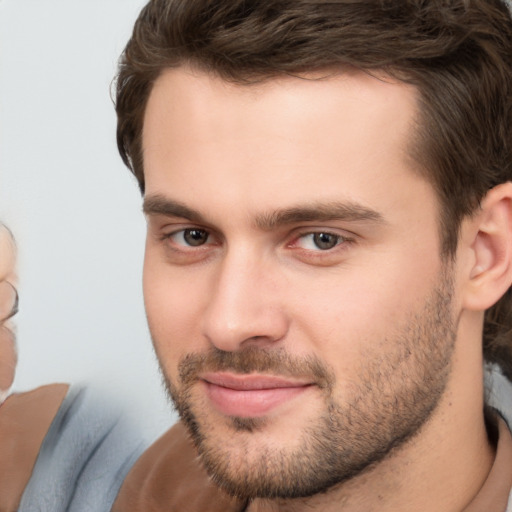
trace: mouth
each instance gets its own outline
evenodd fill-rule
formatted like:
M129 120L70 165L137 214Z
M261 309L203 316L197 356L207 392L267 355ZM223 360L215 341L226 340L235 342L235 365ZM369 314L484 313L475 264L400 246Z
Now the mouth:
M200 381L204 384L207 396L215 409L223 415L250 418L262 417L278 407L292 400L315 385L310 381L270 375L248 374L243 375L223 372L216 373L206 373L200 376Z

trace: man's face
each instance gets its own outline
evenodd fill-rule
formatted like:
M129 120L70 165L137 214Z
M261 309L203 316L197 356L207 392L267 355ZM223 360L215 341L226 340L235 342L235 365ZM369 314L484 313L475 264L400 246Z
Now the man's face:
M191 431L207 468L228 491L242 496L293 497L310 495L353 476L382 459L418 431L441 399L448 379L456 326L453 321L451 273L439 257L438 207L432 187L416 174L407 152L416 108L414 88L357 72L345 72L320 80L286 77L255 85L233 85L188 67L165 72L157 81L147 106L143 139L146 187L145 206L148 222L144 283L147 314L155 348L171 395Z

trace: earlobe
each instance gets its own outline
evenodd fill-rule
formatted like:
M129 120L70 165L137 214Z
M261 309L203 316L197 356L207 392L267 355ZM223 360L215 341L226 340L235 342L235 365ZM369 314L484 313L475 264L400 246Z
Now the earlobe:
M484 311L496 303L512 284L512 181L497 186L489 191L482 202L480 211L469 221L472 227L472 242L470 246L472 253L472 261L469 273L464 301L465 309Z

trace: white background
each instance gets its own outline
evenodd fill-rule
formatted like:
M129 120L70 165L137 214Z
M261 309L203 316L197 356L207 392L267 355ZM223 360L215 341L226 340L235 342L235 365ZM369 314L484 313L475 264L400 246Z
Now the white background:
M115 115L109 92L118 59L144 0L0 0L0 219L13 230L19 247L20 311L18 318L19 363L14 390L25 390L50 382L94 382L122 402L142 420L147 431L156 434L174 421L160 385L160 379L144 317L141 278L145 224L141 211L141 198L135 181L121 162L115 144Z

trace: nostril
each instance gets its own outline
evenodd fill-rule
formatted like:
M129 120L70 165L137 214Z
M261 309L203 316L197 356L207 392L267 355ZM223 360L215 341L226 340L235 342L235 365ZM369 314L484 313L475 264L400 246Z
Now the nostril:
M253 336L245 340L241 345L244 347L256 347L263 348L269 345L273 345L282 339L282 335L277 338L268 336L261 335L259 336Z
M288 327L285 315L276 309L268 310L257 309L250 313L246 310L244 317L240 321L228 320L224 317L216 315L215 319L206 320L205 325L204 334L210 344L223 351L237 351L244 347L254 346L255 347L263 347L274 344L285 337Z

